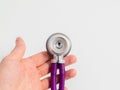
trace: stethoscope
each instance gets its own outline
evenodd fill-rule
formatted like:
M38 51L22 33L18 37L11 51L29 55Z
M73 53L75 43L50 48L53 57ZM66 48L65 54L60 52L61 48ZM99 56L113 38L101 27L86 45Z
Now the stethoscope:
M56 34L52 34L48 39L46 43L46 46L47 50L49 53L50 54L54 57L53 58L51 62L52 63L51 66L51 82L50 80L51 86L51 90L57 90L56 83L56 79L57 69L59 69L59 90L64 90L65 80L65 64L64 64L65 62L64 57L70 52L71 48L71 42L69 38L65 35L61 33L54 33Z

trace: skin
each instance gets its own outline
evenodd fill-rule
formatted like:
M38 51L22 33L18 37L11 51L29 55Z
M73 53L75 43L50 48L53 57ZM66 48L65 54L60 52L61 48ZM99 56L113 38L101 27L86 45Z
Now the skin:
M50 73L50 64L51 66L50 60L51 62L51 57L46 53L48 52L41 52L26 58L23 58L25 51L26 47L24 42L22 38L20 38L20 37L16 39L16 44L15 48L11 51L11 53L4 58L0 64L0 90L48 90L50 87L50 77L47 77L41 80L40 78ZM70 55L65 57L65 65L67 66L72 64L76 62L76 57L74 55ZM69 69L71 70L66 71L66 80L73 78L76 74L76 70L74 69ZM65 86L65 90L69 90L66 88ZM55 76L58 78L58 77L60 75ZM57 83L58 81L58 79L57 78Z

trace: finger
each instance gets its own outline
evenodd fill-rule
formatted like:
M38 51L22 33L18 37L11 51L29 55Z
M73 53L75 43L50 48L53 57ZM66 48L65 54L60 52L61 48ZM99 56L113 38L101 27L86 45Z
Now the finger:
M24 55L26 47L24 42L22 38L18 37L16 40L16 45L14 49L13 48L12 52L7 56L13 58L15 60L21 60L21 59Z
M65 79L66 80L70 79L76 76L76 70L75 69L71 69L67 71L66 70ZM45 90L49 88L50 88L50 82L51 84L50 79L50 77L43 79L42 82L43 89ZM59 75L55 76L58 78L56 78L57 82L56 80L57 84L59 81Z
M50 71L51 61L49 61L39 67L38 68L39 75L42 77L43 76L49 73ZM68 55L70 56L66 56L65 59L65 66L71 65L71 64L75 63L77 59L76 60L76 56L72 55Z
M29 57L28 56L28 60L32 60L33 64L34 62L36 66L37 67L43 64L49 60L50 60L50 56L48 55L46 51L42 52L41 52L37 54L33 55Z
M65 86L64 90L68 90L67 86L66 88Z

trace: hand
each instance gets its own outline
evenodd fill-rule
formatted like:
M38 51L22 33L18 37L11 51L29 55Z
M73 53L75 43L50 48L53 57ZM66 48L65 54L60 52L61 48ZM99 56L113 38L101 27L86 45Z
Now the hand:
M50 88L50 77L47 77L41 80L39 79L49 73L50 73L50 63L51 59L46 52L42 52L34 55L27 58L23 58L25 51L25 45L24 41L20 38L17 38L16 41L16 45L15 47L9 55L4 58L0 64L0 90L46 90ZM76 62L76 57L72 55L68 55L70 56L65 57L66 62L65 65L67 66ZM66 80L71 78L75 76L76 74L76 70L72 69L66 71ZM55 76L58 77L58 76L59 75ZM67 90L67 88L64 89Z

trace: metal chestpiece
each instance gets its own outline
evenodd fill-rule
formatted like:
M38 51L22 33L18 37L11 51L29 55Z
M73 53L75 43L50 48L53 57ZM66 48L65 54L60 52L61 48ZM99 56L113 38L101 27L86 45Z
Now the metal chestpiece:
M69 38L65 35L61 33L55 33L51 35L48 39L46 45L47 50L52 56L53 54L53 58L54 58L52 61L52 63L64 63L63 57L65 56L70 52L71 48L71 42Z

